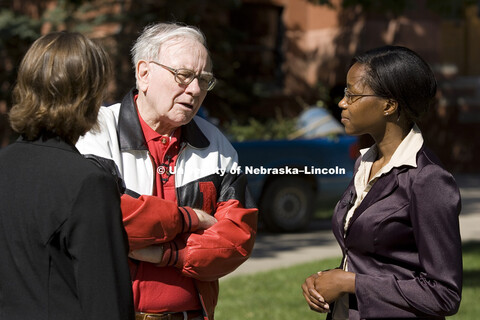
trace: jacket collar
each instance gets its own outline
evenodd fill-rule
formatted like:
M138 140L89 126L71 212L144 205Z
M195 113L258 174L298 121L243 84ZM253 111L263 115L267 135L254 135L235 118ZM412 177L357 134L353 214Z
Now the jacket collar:
M137 89L132 89L124 98L121 103L119 114L118 127L118 132L120 148L122 151L133 150L148 150L148 148L141 126L135 104L134 98L138 91ZM181 142L185 142L191 145L192 147L201 149L209 146L209 141L202 132L194 120L183 126L182 125L181 138Z
M393 168L390 173L382 176L377 180L361 203L355 211L350 221L350 225L354 223L357 218L368 208L375 203L387 197L396 190L399 184L398 181L398 175L403 172L413 168L406 165L396 168L398 167ZM422 145L416 155L416 161L417 165L421 160L422 162L421 157L426 149L425 144ZM353 183L351 182L347 190L349 189L351 194L355 194L355 188ZM344 218L348 210L348 206L347 208L342 217ZM347 236L349 231L351 228L347 229ZM420 167L424 165L421 162Z
M400 169L395 167L390 173L379 178L372 187L358 207L355 211L350 221L350 224L354 223L355 220L369 207L374 203L379 201L385 198L393 192L398 186L398 173L404 171L408 168L404 167Z
M75 146L70 143L66 141L55 133L47 132L42 132L37 138L33 140L29 140L21 136L18 137L17 142L22 143L31 143L31 144L55 148L76 153L80 153Z

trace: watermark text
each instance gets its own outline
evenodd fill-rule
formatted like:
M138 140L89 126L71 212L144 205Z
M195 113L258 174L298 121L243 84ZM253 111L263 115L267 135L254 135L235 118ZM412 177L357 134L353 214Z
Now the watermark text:
M261 166L260 167L250 166L237 166L236 168L228 169L218 168L213 172L205 172L205 174L209 174L214 173L224 177L227 174L232 174L237 175L243 172L243 173L251 175L300 175L298 174L307 175L346 175L346 169L338 166L326 168L321 168L313 166L295 167L286 166L273 168ZM173 167L159 166L157 169L157 173L161 175L166 174L170 175L177 173L182 174L182 170ZM197 173L201 174L202 169L198 168L191 168L188 170L193 170L200 171Z

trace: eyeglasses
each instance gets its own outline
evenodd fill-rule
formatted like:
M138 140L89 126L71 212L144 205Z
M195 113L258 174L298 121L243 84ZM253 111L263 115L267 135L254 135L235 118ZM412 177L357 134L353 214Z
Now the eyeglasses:
M365 95L363 94L353 94L349 92L347 88L345 88L344 91L344 96L346 100L347 104L351 104L363 97L374 96L378 97L378 95L370 94ZM356 97L359 97L356 99L352 99Z
M192 70L182 68L176 69L166 66L156 61L151 60L150 62L158 65L171 72L174 76L176 82L182 85L189 85L196 77L198 80L199 87L203 90L209 91L213 89L216 83L216 78L211 74L204 74L198 75Z

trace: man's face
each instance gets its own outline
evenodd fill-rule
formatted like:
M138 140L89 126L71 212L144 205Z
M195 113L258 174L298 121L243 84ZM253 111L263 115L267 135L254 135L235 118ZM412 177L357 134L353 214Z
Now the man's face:
M174 73L155 63L142 61L148 73L145 84L139 85L139 91L143 92L144 97L139 96L137 103L141 116L153 129L162 134L170 134L174 129L191 121L197 112L206 96L207 91L200 89L197 77L188 85L176 83ZM181 41L177 41L164 45L156 61L161 64L174 69L188 69L193 71L198 75L211 71L211 66L208 57L208 53L203 45L193 40L186 39Z

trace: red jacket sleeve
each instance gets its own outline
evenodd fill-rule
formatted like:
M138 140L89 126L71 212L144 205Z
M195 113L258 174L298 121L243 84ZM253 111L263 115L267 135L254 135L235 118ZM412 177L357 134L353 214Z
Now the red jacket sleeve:
M125 194L121 198L121 206L124 226L128 236L130 250L134 250L171 241L180 233L195 231L198 227L199 220L195 212L190 207L178 207L176 203L158 197L142 195L138 199Z
M233 271L245 261L248 259L253 248L255 239L257 223L258 209L247 209L243 207L238 200L229 200L225 202L218 203L217 209L214 215L218 222L207 230L200 230L196 232L188 234L183 234L178 237L172 242L164 245L164 259L161 265L173 265L181 270L182 274L203 281L213 281Z

